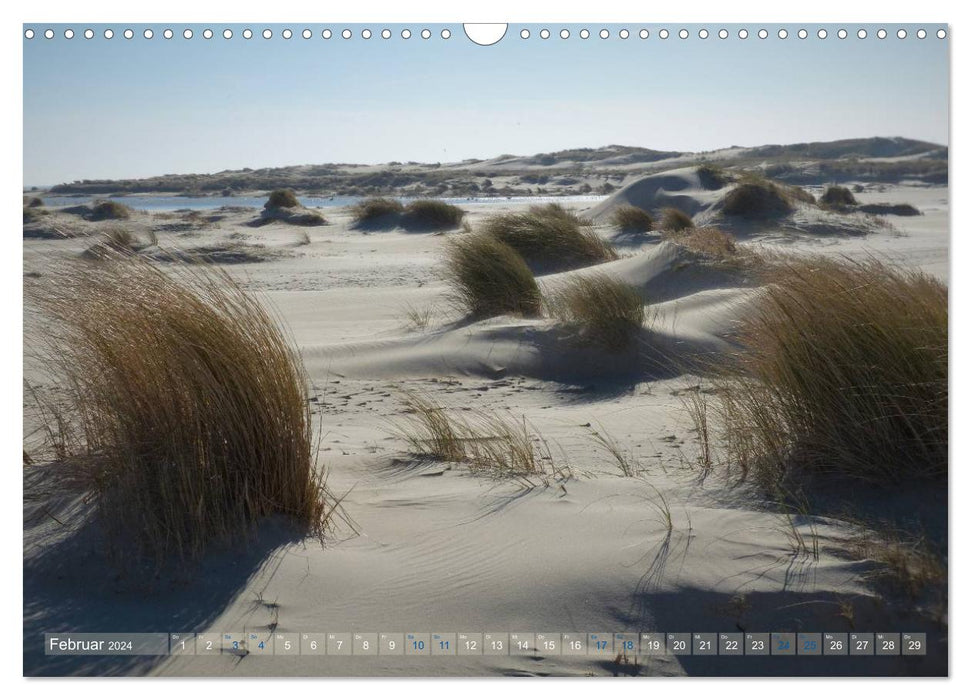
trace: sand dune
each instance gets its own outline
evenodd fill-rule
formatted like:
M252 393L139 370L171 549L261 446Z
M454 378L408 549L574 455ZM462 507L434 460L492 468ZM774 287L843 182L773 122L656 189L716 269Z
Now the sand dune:
M229 213L219 222L166 232L171 220L137 213L136 225L158 231L160 247L259 245L265 257L226 268L272 305L292 333L311 378L311 403L321 439L319 456L350 520L324 543L297 538L281 524L269 523L246 550L212 554L190 578L165 577L147 584L111 578L95 555L98 532L82 524L85 505L68 497L51 500L50 472L25 470L25 673L32 674L286 675L819 674L946 673L946 629L927 610L887 608L866 578L876 564L855 555L850 543L858 530L846 521L781 510L751 485L736 486L722 473L699 479L699 443L682 402L702 381L689 371L692 358L730 349L732 327L754 292L753 282L740 273L709 265L673 243L647 237L623 250L627 258L538 279L551 289L575 276L602 272L634 286L652 312L634 349L613 355L574 343L566 330L549 320L505 317L469 322L449 308L438 272L442 244L448 235L355 232L346 211L328 210L328 225L300 231L280 222L249 229L253 212ZM926 631L936 652L925 657L759 658L639 657L636 666L610 658L554 656L429 658L233 657L170 658L160 661L65 656L54 663L39 654L38 635L51 629L302 632L558 631L856 630ZM549 444L560 469L532 487L470 474L465 464L417 460L393 432L404 389L422 390L456 411L472 408L526 419ZM873 230L867 238L818 239L815 218L793 239L798 220L749 232L755 242L817 252L876 251L914 255L917 265L947 273L946 203L938 201L943 190L914 189L900 195L928 210L928 216ZM726 190L705 190L692 167L638 179L586 212L606 238L611 211L625 203L648 209L676 205L703 222ZM44 275L58 256L76 256L92 242L85 237L24 241L24 269ZM597 429L615 437L640 465L640 476L627 478L591 434ZM472 227L494 211L521 207L514 203L468 207ZM428 310L426 327L408 326L405 308ZM28 451L36 445L30 416L25 421ZM29 380L45 384L35 368L24 366Z

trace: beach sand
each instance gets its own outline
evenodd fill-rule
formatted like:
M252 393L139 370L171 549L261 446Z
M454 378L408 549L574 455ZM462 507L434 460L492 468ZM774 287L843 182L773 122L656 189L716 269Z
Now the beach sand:
M118 580L97 555L97 530L84 517L89 506L54 486L56 468L25 468L24 671L28 674L141 674L206 676L377 675L826 675L939 674L947 672L946 625L926 610L888 605L867 578L874 564L854 555L855 526L840 519L794 514L792 521L753 487L717 472L700 479L699 441L683 402L704 380L660 362L645 363L572 344L551 321L502 317L464 324L448 305L438 271L447 234L355 231L345 210L323 209L326 226L248 225L256 210L215 212L216 222L174 214L138 213L126 225L145 237L154 230L162 248L209 252L250 290L266 299L292 333L313 384L309 397L320 436L319 459L347 517L323 543L296 538L282 523L267 523L241 551L215 552L188 576ZM910 657L712 657L559 655L426 657L386 656L43 657L43 631L304 632L557 632L911 631L928 633L929 655ZM754 291L751 282L695 263L674 244L647 237L615 240L622 258L597 267L636 286L657 315L645 338L667 358L724 350L724 337ZM464 465L415 459L392 428L401 415L403 390L420 390L446 406L498 412L525 419L549 444L560 471L531 485L471 474ZM738 232L751 244L828 255L879 255L948 280L948 188L900 184L856 195L863 202L908 202L922 211L922 217L883 216L888 225L860 222L849 236L821 232L833 222L810 217L788 228ZM614 236L606 219L617 202L665 204L659 189L703 222L718 194L685 184L682 170L663 181L586 208L603 236ZM24 272L44 275L53 261L83 252L92 238L24 239ZM592 436L607 433L634 456L642 471L628 478ZM487 215L526 206L513 202L467 205L472 228ZM76 231L89 226L70 214L53 213L50 220ZM427 327L408 327L408 308L427 312ZM26 379L43 386L46 378L25 358ZM544 286L591 268L540 278ZM819 556L793 544L793 529ZM28 452L37 425L25 418ZM946 522L946 494L937 508ZM892 507L908 508L902 496Z

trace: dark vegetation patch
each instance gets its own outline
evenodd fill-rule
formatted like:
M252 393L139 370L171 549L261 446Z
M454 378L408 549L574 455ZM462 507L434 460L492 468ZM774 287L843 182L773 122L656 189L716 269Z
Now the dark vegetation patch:
M614 210L611 216L611 224L623 233L643 233L651 231L654 227L654 221L650 214L639 207L628 205L623 205Z

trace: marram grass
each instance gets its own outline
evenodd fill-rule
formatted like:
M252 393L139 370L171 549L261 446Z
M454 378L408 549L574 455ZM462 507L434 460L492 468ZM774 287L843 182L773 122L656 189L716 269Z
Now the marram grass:
M166 271L143 259L114 253L98 264L77 260L62 265L41 280L25 285L26 311L43 350L41 356L65 397L53 410L57 417L56 454L65 465L74 467L92 494L111 549L129 560L145 557L161 566L173 560L183 562L198 558L211 544L238 542L264 516L284 516L311 535L322 535L329 516L322 469L316 468L305 376L299 356L268 311L224 273L207 266L166 266Z

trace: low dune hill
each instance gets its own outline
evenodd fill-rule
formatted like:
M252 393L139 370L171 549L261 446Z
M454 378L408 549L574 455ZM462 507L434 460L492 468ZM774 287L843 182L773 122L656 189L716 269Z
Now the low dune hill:
M737 356L739 325L768 287L762 244L793 240L786 253L875 250L908 258L910 268L947 276L947 192L943 188L863 193L860 201L919 200L924 216L903 218L899 236L875 225L867 237L854 236L856 218L798 200L781 218L747 221L724 214L725 199L740 182L706 180L695 165L637 177L591 208L589 199L562 205L605 243L617 238L610 217L620 206L639 206L660 222L667 207L692 217L694 229L649 232L596 263L544 275L492 240L489 245L518 262L516 279L543 294L543 311L475 316L457 307L446 267L456 242L484 236L496 214L526 214L534 202L463 203L462 225L412 232L400 227L363 231L347 207L322 209L327 225L299 226L277 219L252 227L258 209L133 213L128 223L144 241L130 253L149 258L165 273L214 251L246 256L210 260L268 309L303 364L315 468L324 470L335 517L322 541L277 519L240 530L238 546L210 550L191 568L126 579L104 564L95 506L46 451L43 415L24 408L24 672L29 675L345 676L516 675L938 675L948 673L947 601L930 595L932 575L908 577L902 590L884 588L885 578L908 568L878 546L887 538L870 523L920 514L929 534L946 533L947 493L936 484L882 490L855 482L817 502L788 499L710 453L720 445L714 415L703 412L719 395L707 366ZM40 643L46 630L139 630L275 634L487 632L562 633L642 632L909 631L927 634L927 656L654 656L545 654L490 656L293 656L45 657ZM24 239L24 270L37 285L56 284L61 262L82 260L102 230L73 214L55 211L52 234ZM556 308L559 292L593 289L627 310L629 343L606 350L584 324L606 315L607 306ZM58 392L31 343L45 327L34 318L25 339L24 376L41 398ZM76 236L59 236L55 229L76 225ZM196 251L188 257L162 251Z
M774 181L761 175L713 168L691 166L637 178L583 214L595 222L609 225L616 212L623 207L635 207L655 216L655 229L663 228L662 219L665 210L674 209L690 216L696 226L716 226L742 239L763 234L792 237L831 236L864 236L887 227L881 219L856 211L838 211L820 207L812 193L798 186Z

